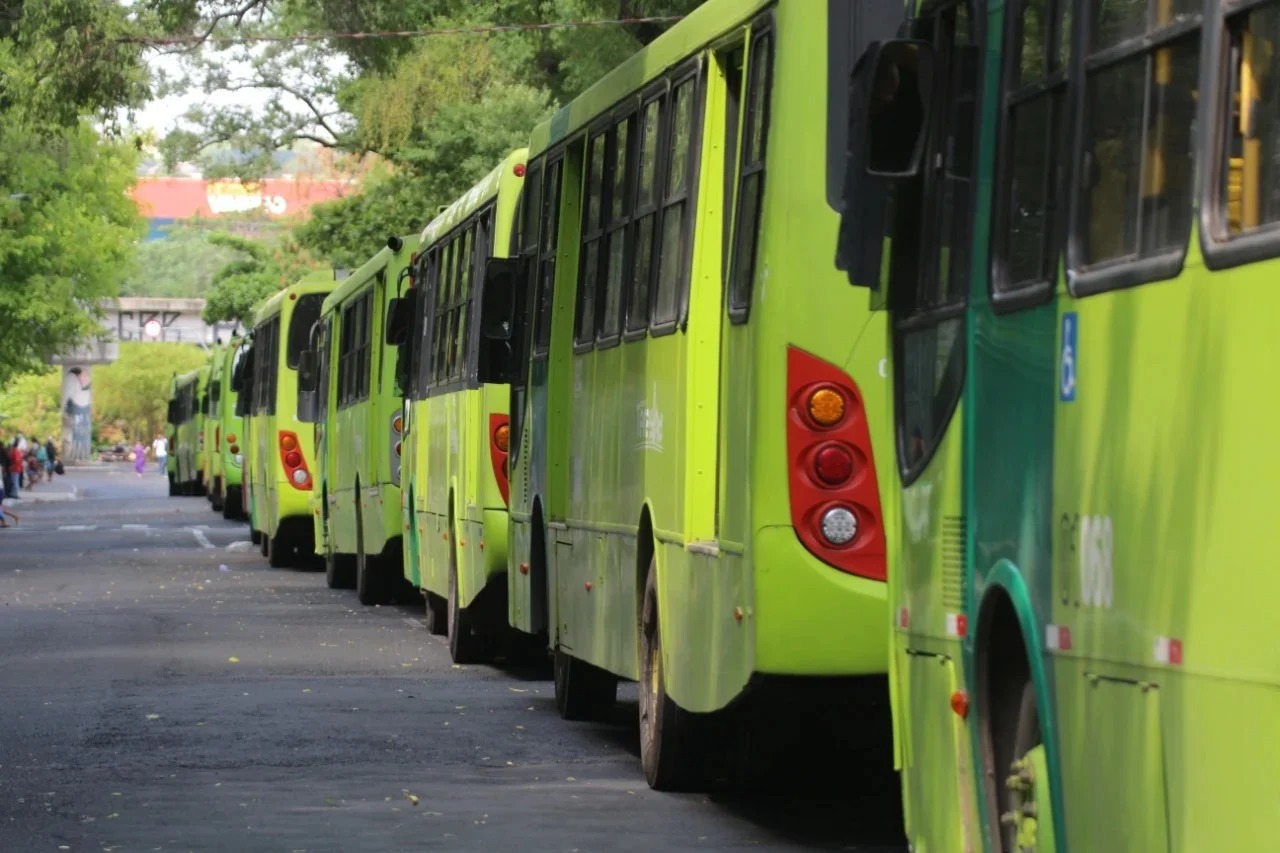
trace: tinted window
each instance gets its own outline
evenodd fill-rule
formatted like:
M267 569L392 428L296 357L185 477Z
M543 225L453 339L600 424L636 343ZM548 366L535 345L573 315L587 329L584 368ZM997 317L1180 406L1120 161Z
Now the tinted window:
M301 352L307 348L312 328L319 318L325 294L308 294L299 297L291 318L286 357L286 364L289 369L297 369Z
M1175 251L1185 245L1191 224L1199 50L1199 36L1174 27L1190 16L1196 4L1181 0L1150 3L1127 2L1108 4L1095 17L1085 82L1084 108L1086 120L1083 180L1076 182L1083 194L1076 237L1081 251L1076 265L1087 268ZM1131 45L1098 57L1098 52L1119 44Z

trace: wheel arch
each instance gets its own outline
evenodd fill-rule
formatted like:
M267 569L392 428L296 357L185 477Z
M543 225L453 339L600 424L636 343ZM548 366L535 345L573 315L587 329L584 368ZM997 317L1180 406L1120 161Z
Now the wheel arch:
M993 701L1000 690L1009 688L1021 673L1030 681L1035 692L1041 735L1049 771L1050 805L1053 817L1053 830L1057 849L1065 850L1056 722L1051 691L1051 676L1044 658L1043 641L1025 577L1011 561L1001 559L987 574L981 598L972 611L975 615L972 652L971 689L977 716L971 731L974 742L972 748L980 763L978 792L983 814L983 833L989 846L993 842L989 835L999 824L993 784L1000 784L1005 769L995 767L990 725Z

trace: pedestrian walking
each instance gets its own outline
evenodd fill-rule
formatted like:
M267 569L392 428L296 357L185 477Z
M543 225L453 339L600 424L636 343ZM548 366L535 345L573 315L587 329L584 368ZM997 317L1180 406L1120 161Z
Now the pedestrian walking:
M135 442L133 449L135 471L138 477L142 477L146 466L146 448L140 439Z
M167 472L168 439L162 433L157 435L152 445L155 458L157 462L158 471L163 477Z
M22 474L24 467L24 457L15 440L11 448L7 450L9 463L8 474L8 486L7 491L10 498L20 499L20 488L22 480Z

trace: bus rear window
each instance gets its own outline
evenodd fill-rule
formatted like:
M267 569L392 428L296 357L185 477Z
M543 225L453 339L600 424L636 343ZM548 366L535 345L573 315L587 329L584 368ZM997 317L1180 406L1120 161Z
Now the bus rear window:
M302 351L308 347L312 327L319 320L325 294L308 294L299 297L291 318L287 342L286 361L288 369L297 369Z

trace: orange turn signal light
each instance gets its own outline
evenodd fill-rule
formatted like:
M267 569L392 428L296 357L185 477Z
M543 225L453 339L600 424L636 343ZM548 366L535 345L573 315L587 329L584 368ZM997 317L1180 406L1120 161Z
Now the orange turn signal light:
M808 400L807 406L808 412L813 421L822 426L832 426L838 423L844 415L845 409L845 400L841 394L830 388L821 388L812 393Z

